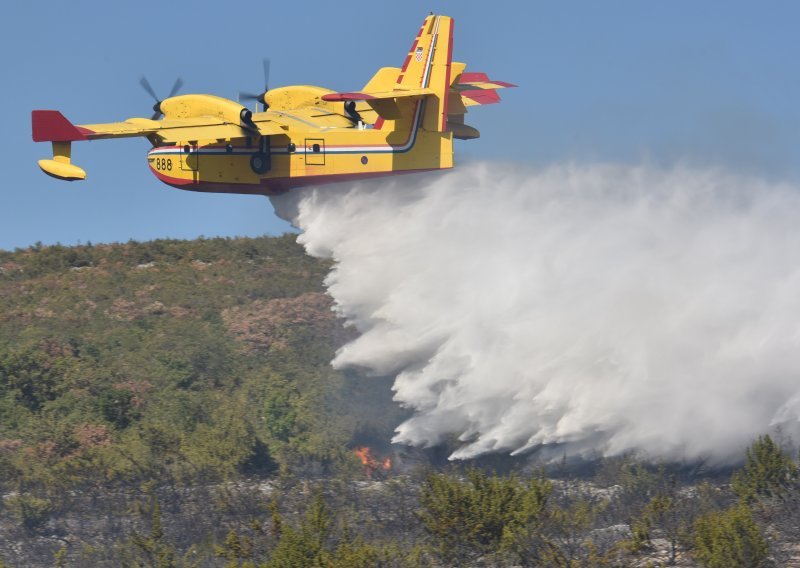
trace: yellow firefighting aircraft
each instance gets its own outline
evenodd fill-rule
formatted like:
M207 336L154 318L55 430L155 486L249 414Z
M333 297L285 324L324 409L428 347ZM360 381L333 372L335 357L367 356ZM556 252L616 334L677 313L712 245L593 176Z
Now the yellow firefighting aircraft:
M123 122L75 126L56 110L33 110L32 115L33 141L52 141L53 158L38 161L40 168L51 177L72 181L86 178L85 171L71 162L72 141L144 136L154 145L147 157L150 169L161 181L177 188L198 191L274 195L300 186L453 167L453 139L476 139L480 132L464 123L467 107L499 102L496 89L515 86L488 78L486 74L465 72L466 64L452 62L453 20L449 16L427 16L401 68L383 67L360 92L336 92L316 86L287 86L265 91L254 98L263 105L263 112L253 112L238 102L211 95L195 94L172 96L160 101L144 78L141 83L156 100L153 118L130 118ZM265 60L265 83L269 67ZM181 86L178 80L171 95Z

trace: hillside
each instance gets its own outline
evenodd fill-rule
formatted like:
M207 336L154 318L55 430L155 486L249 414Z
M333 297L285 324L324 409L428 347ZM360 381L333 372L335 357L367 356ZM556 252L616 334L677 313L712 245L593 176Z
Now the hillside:
M441 453L389 447L392 430L406 414L392 402L391 379L334 371L329 364L336 349L353 334L335 317L322 283L331 265L305 255L293 236L251 239L209 239L69 247L41 245L0 255L0 565L21 566L314 566L323 567L554 566L739 566L796 565L800 492L795 450L764 437L748 451L746 466L730 484L728 474L703 468L647 463L629 455L582 465L580 471L563 464L547 469L527 459L488 458L478 466L446 466Z
M151 478L221 480L252 472L267 473L304 463L323 470L336 461L360 425L356 410L365 397L376 396L372 383L333 372L327 364L345 332L335 317L321 283L329 266L305 255L292 236L277 238L152 242L80 247L37 247L0 255L0 374L5 377L0 389L0 429L5 489L48 484L72 485L125 482Z

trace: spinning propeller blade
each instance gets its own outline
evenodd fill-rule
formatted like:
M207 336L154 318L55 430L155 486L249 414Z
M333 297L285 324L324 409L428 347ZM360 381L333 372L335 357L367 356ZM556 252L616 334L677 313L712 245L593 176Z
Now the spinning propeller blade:
M266 110L267 106L265 99L265 95L269 90L270 60L267 58L263 58L262 63L264 78L264 89L262 93L258 94L241 91L239 93L239 101L257 101L264 105Z
M179 77L177 77L175 82L167 98L170 98L176 95L179 90L183 85L183 80Z
M139 83L146 92L156 101L153 107L154 114L150 118L155 121L163 115L160 105L163 99L160 99L151 85L145 76L141 76ZM183 85L182 79L178 76L167 98L174 97Z

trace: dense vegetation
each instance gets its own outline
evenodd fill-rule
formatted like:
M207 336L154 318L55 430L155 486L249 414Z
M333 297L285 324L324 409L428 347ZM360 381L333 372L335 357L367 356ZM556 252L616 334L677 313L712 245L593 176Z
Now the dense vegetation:
M389 454L388 440L403 411L391 402L390 380L334 371L328 362L350 332L336 319L321 283L330 266L305 255L292 236L252 239L209 239L74 247L40 246L0 254L0 554L9 565L206 566L328 567L541 566L556 567L664 565L746 567L790 565L800 538L800 489L795 451L782 441L764 435L747 450L741 470L700 481L683 470L641 462L631 456L605 460L577 473L567 468L535 469L527 459L490 463L503 469L443 466L436 452L411 452L389 472L379 460L362 465L352 449L368 443Z
M0 470L5 491L44 486L56 491L77 485L147 480L222 480L249 473L267 474L277 469L324 471L337 462L360 424L357 409L368 408L365 399L385 390L385 383L357 380L332 371L328 364L343 332L320 285L328 266L304 255L291 236L279 238L153 242L106 246L40 247L0 255Z

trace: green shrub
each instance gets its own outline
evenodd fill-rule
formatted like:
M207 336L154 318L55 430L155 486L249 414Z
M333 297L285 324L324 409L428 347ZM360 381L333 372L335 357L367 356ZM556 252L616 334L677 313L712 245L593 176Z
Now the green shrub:
M35 533L43 529L49 518L53 506L49 500L26 494L11 495L5 499L4 504L10 511L13 516L28 533Z
M741 471L735 473L732 479L732 487L742 500L749 501L758 497L773 497L785 494L788 489L796 485L798 481L798 467L767 434L758 438L746 451L746 461Z
M544 479L534 478L524 481L513 475L506 477L490 475L476 469L470 469L464 480L449 474L432 474L427 477L422 490L420 519L438 556L446 563L461 563L488 554L499 552L504 535L520 529L526 530L544 515L546 502L552 490L551 484Z
M694 527L695 556L702 565L708 568L758 568L766 565L767 555L767 544L759 528L753 519L750 509L746 505L740 504L723 511L711 512L703 515L696 520Z

